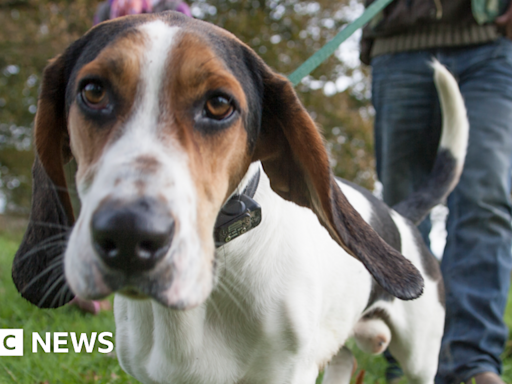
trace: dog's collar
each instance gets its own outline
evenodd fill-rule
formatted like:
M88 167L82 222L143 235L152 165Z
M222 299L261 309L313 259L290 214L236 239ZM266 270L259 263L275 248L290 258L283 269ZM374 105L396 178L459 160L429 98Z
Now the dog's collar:
M251 198L253 198L256 192L257 188L259 184L260 176L260 170L259 167L257 171L251 179L242 193L242 194L247 196Z
M215 244L217 248L227 243L259 225L261 221L261 207L253 198L256 192L260 178L260 168L254 176L253 176L244 190L241 194L233 195L224 205L218 215L214 229L214 236Z

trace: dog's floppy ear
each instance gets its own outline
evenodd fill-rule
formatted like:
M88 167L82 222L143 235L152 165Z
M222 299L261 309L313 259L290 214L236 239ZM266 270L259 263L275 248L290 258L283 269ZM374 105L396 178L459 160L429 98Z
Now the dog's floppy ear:
M421 295L423 288L423 280L418 270L398 252L382 240L379 236L361 217L347 200L333 177L323 139L313 121L300 102L290 82L284 77L274 73L263 65L262 73L263 87L263 97L261 129L252 160L260 160L270 180L272 189L283 198L313 210L321 223L328 231L333 239L350 254L362 262L378 283L386 290L400 299L414 299Z
M65 94L71 65L77 49L71 46L65 54L54 59L46 68L43 75L41 92L39 97L34 130L34 143L36 154L33 170L33 187L31 211L29 224L21 244L14 258L12 274L15 285L22 296L37 306L46 308L61 306L68 302L73 296L65 281L63 266L63 255L66 248L67 236L74 222L74 217L63 168L65 162L69 161L70 155L66 118Z

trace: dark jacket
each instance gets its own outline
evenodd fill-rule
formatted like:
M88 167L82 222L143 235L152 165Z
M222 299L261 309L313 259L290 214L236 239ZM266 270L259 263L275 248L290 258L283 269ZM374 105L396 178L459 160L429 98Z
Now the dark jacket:
M363 30L363 38L361 44L361 60L366 63L370 61L372 46L375 39L392 40L392 36L418 34L426 35L425 39L428 40L429 34L435 34L435 38L431 40L441 41L440 46L447 46L462 45L470 43L480 43L497 37L489 32L489 27L498 15L503 14L511 0L395 0L371 21ZM451 36L457 30L467 30L468 37L454 40ZM413 44L401 50L427 48L421 44L417 46ZM376 0L367 0L366 5L372 4ZM394 52L398 49L385 48ZM473 35L478 36L471 41Z

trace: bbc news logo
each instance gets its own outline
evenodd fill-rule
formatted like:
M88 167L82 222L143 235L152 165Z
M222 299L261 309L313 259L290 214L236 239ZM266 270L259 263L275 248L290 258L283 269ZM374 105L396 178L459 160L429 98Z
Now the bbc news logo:
M45 332L44 337L37 332L32 332L32 353L37 353L41 351L45 353L68 353L71 351L81 354L83 350L87 353L92 353L95 349L100 353L106 354L112 352L114 348L113 337L112 332L100 332L102 333L92 332L91 334L70 332ZM23 347L24 336L23 329L0 329L0 356L23 356L24 352Z

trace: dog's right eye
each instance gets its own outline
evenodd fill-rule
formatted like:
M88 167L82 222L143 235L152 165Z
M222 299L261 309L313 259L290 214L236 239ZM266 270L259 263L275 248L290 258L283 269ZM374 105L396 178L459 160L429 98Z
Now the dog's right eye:
M221 96L215 96L207 100L204 108L203 113L206 117L211 118L217 120L222 120L228 117L233 113L234 109L231 101L227 97Z
M88 107L95 110L102 110L106 109L109 105L109 98L105 89L102 85L95 83L90 82L86 84L82 89L81 94L82 99L86 105Z

